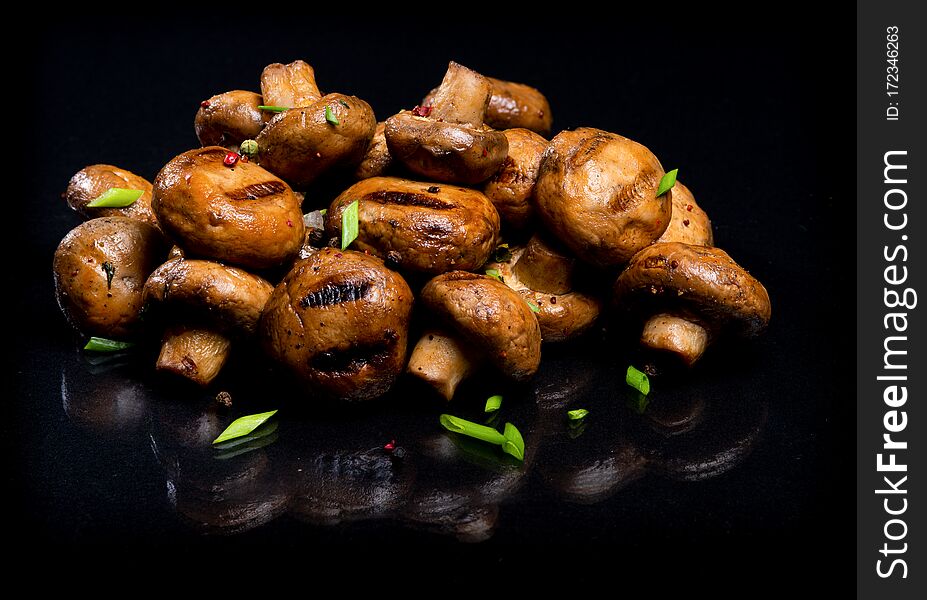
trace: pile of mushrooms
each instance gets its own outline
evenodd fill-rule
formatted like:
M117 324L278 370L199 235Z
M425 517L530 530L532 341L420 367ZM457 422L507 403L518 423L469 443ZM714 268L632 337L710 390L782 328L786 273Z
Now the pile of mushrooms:
M268 64L260 78L260 92L232 90L202 101L193 123L201 147L178 153L149 181L114 165L90 165L73 176L65 194L68 204L88 220L67 234L54 255L57 302L73 327L83 335L130 341L157 338L162 346L155 367L206 387L217 378L231 351L244 344L259 347L271 363L287 368L311 396L358 402L382 397L402 376L420 380L446 401L454 397L460 383L478 370L492 370L517 383L531 378L539 368L543 347L581 337L608 311L614 318L637 323L651 370L675 363L692 367L715 339L731 335L757 336L770 319L769 296L761 284L714 244L710 221L682 182L660 194L665 168L648 148L621 135L587 127L551 134L552 112L543 94L529 85L490 78L452 61L440 85L413 107L378 122L369 103L352 95L321 92L309 63ZM113 188L140 192L128 206L97 207L94 201Z

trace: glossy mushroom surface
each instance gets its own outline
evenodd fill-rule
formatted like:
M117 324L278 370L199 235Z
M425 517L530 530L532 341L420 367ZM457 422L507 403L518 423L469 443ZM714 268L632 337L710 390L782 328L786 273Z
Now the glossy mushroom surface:
M541 160L548 143L546 139L528 129L515 128L502 131L508 141L508 153L500 169L484 184L483 192L493 203L504 222L518 229L524 229L531 221L534 214L534 192Z
M201 103L194 120L194 126L197 137L202 146L222 146L229 147L239 145L242 141L256 137L270 118L272 114L261 111L258 107L264 103L260 94L242 90L234 90L213 96Z
M670 223L666 230L655 243L672 242L679 242L693 245L712 246L714 242L712 227L708 215L696 202L693 194L687 187L677 180L669 192L673 208Z
M85 167L76 173L70 180L64 195L69 206L85 218L94 218L106 216L117 216L126 217L145 222L157 228L159 224L152 208L152 184L144 178L124 169L109 164L96 164ZM124 207L88 207L90 203L112 188L118 188L143 191L142 195L131 205Z

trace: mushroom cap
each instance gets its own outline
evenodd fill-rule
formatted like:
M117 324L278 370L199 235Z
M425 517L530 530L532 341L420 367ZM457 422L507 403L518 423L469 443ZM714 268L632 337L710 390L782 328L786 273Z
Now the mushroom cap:
M72 176L65 193L65 197L70 207L86 218L93 218L107 216L117 216L126 217L142 221L159 228L158 222L152 208L152 184L145 179L127 170L109 164L96 164L85 167ZM86 206L111 188L119 188L140 190L144 193L132 204L124 208L110 207L91 208Z
M493 203L504 221L517 228L523 228L529 223L534 213L533 199L540 162L548 143L543 137L525 128L514 128L503 131L508 143L508 151L500 169L484 184L483 191Z
M351 202L358 201L358 236L352 247L398 264L402 269L435 274L457 269L466 270L476 269L486 261L496 246L500 227L499 216L489 199L477 190L442 183L435 184L392 177L376 177L360 181L346 190L333 201L326 214L328 235L339 236L343 211Z
M257 138L260 165L298 188L306 187L325 173L336 168L352 169L363 159L378 124L373 111L368 103L356 97L334 93L325 96L309 106L290 109L274 116ZM338 123L329 122L326 118L326 108Z
M385 135L390 154L405 165L411 171L428 179L445 182L477 184L491 177L501 166L508 152L508 141L503 133L484 126L475 126L465 123L455 123L418 116L409 111L402 111L386 120Z
M196 114L194 121L195 132L202 146L231 146L240 144L243 140L255 138L270 118L270 114L260 110L258 106L263 105L262 96L253 92L241 90L234 90L213 96L206 101L206 105L201 105Z
M527 251L524 247L511 248L511 257L508 261L487 263L486 269L495 269L499 272L504 284L516 291L527 301L533 302L539 309L535 315L540 327L541 337L544 342L557 342L575 338L589 329L596 321L601 311L602 301L595 296L571 290L554 293L535 290L519 278L517 272L513 268Z
M140 312L144 302L143 287L148 276L162 260L167 247L161 233L148 223L125 217L114 216L91 219L74 228L61 241L54 254L53 267L56 296L60 308L73 327L85 335L120 339L133 336L141 329Z
M433 278L423 288L420 297L426 307L441 318L470 344L484 353L493 365L505 375L516 381L525 381L537 371L541 355L541 331L534 314L524 298L503 283L489 277L464 271L453 271Z
M646 248L635 255L616 281L613 288L615 305L650 315L665 313L680 316L703 326L711 333L729 332L746 337L758 335L766 328L772 312L768 294L764 286L739 265L724 250L675 242L655 244Z
M241 160L232 168L222 164L228 152L222 147L213 146L182 153L166 164L155 178L153 208L163 228L186 252L252 268L267 268L279 265L296 255L304 240L304 227L299 199L285 182L254 163Z
M268 106L280 106L290 108L310 106L322 97L317 85L313 67L301 60L297 60L288 64L274 63L267 65L263 70L261 76L261 89L264 100Z
M369 400L385 393L405 367L409 320L414 296L402 276L387 268L380 259L357 252L323 248L295 265L274 290L262 316L259 330L263 347L269 355L287 367L307 384L310 390L323 396L347 400Z
M665 230L670 222L672 205L668 194L657 196L658 187L664 173L659 161L646 147L623 136L592 128L581 128L571 131L563 131L552 139L541 162L535 192L537 211L546 227L582 260L600 267L607 267L625 263L637 252L657 239Z
M160 305L183 316L178 320L201 324L207 324L225 332L241 334L254 334L262 312L273 290L273 286L262 278L238 268L212 261L174 258L161 265L151 273L144 286L145 301L151 304Z
M492 92L485 116L486 123L495 129L525 128L544 136L550 135L552 124L552 113L547 99L540 91L533 87L520 83L506 81L490 77Z
M669 226L655 243L672 242L680 242L693 245L713 246L713 235L711 223L706 212L699 207L689 189L678 180L669 191L672 204L672 214Z
M392 157L389 152L385 136L385 121L377 123L375 131L362 160L354 172L354 177L359 180L383 175L389 169L393 162Z

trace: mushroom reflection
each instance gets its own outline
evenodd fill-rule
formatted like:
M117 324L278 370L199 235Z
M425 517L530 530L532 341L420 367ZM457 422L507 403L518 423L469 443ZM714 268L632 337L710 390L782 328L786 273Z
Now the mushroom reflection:
M135 436L143 423L147 414L150 391L140 378L128 368L130 357L123 353L119 356L97 357L78 355L72 360L65 361L61 367L61 396L63 409L69 420L77 426L103 434L123 439Z
M222 451L212 447L212 442L232 420L230 416L222 414L214 402L208 400L192 404L164 402L158 404L153 413L151 436L152 449L165 472L168 499L179 515L195 529L207 534L235 534L258 527L285 513L291 500L290 481L279 472L266 447L259 440L250 452L248 447ZM272 429L268 435L277 435Z

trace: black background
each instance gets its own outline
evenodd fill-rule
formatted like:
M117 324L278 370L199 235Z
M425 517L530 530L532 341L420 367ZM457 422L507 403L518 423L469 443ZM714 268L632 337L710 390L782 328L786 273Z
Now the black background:
M343 21L348 4L308 17L263 16L236 22L228 15L190 16L187 23L164 19L87 18L30 25L37 43L15 63L21 97L7 108L21 132L6 146L8 158L21 160L13 211L14 306L13 387L4 424L10 518L22 560L53 558L58 565L125 564L138 568L270 562L320 570L320 564L390 568L399 576L451 575L486 581L506 578L527 586L539 578L580 582L596 580L664 586L684 584L711 590L734 585L837 588L852 585L853 545L853 272L852 251L853 29L778 16L720 23L713 14L652 16L605 27L578 15L528 25L497 27L484 23ZM566 510L566 521L544 522L528 501L491 543L467 547L386 528L335 539L278 524L221 544L190 540L157 502L139 503L138 498L161 498L164 492L139 475L153 469L126 450L81 469L57 454L75 445L61 413L56 363L74 340L54 302L50 264L57 241L79 221L59 197L71 175L88 163L112 163L151 179L169 158L196 145L192 122L199 101L229 88L257 90L262 66L300 58L314 65L321 90L355 94L371 103L380 119L415 103L439 81L450 58L492 76L530 83L548 95L556 130L589 125L623 134L648 146L668 169L675 168L713 220L716 242L765 284L773 301L773 322L768 335L754 344L756 389L772 404L765 442L736 475L702 486L678 502L666 497L634 531L608 526L613 505Z

